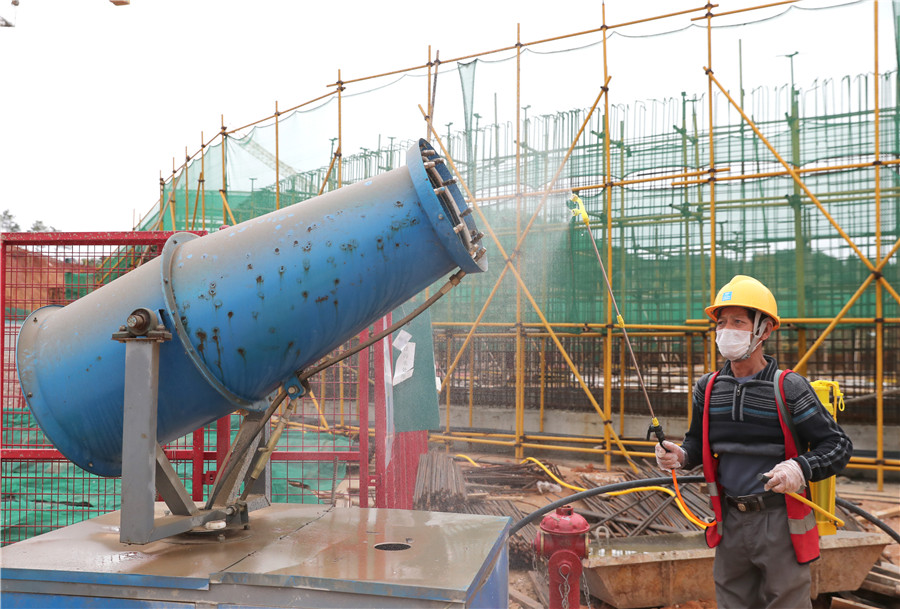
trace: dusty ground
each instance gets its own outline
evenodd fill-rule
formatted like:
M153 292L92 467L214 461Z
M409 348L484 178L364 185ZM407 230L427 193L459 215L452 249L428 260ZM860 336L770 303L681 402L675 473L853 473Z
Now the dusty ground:
M838 477L837 492L839 496L852 497L857 494L878 496L885 500L857 499L853 497L852 501L871 514L878 516L886 514L883 520L896 531L900 531L900 482L896 481L886 482L880 492L875 481ZM533 609L540 604L541 594L536 591L532 579L527 570L510 570L510 588L538 603L537 605L529 604L527 600L520 602L510 598L510 609ZM580 474L598 467L598 465L574 460L553 459L552 463L556 465L564 476L565 481L577 487L580 483ZM522 511L528 513L575 492L564 488L561 493L554 493L525 495L517 503ZM698 599L661 609L716 609L717 605L714 600ZM900 568L900 544L893 543L887 546L882 557ZM589 606L582 604L580 609L617 609L595 598L591 597ZM596 470L596 478L608 477L611 483L617 479L615 473ZM865 529L875 531L880 530L866 521L860 521ZM488 458L495 463L500 461L496 455ZM586 595L582 594L582 602L586 600Z

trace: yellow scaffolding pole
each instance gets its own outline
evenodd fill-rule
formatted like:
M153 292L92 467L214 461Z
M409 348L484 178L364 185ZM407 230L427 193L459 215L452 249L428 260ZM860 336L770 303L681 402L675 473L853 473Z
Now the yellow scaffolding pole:
M185 159L182 171L185 179L185 207L184 230L188 230L188 224L190 216L190 201L189 194L190 189L189 182L189 167L188 162L190 157L188 154L188 149L185 145ZM174 226L172 230L175 230Z
M334 167L337 160L341 158L341 150L339 146L332 155L329 165L328 169L320 187L318 194L319 195L323 194L324 190L331 175Z
M792 174L788 171L780 171L745 173L739 175L729 176L717 175L721 172L730 170L722 168L717 170L716 178L709 178L680 182L673 182L671 186L684 186L707 183L714 179L716 182L789 176ZM797 167L792 167L796 174L807 173L834 172L835 171L873 167L880 165L893 165L900 164L900 159L892 159L894 160L875 161L803 168ZM707 173L706 170L701 172L693 172L693 176ZM681 177L679 176L663 176L660 180L669 177ZM635 180L641 182L648 180ZM687 173L683 175L690 177Z
M709 157L709 173L711 178L715 177L714 126L714 109L712 71L712 16L711 8L706 14L707 52L707 61L710 68L707 73L708 97L708 135ZM709 247L710 269L710 303L714 302L717 291L716 264L716 214L715 181L711 179L709 183L710 243ZM712 340L710 343L710 360L715 362L715 354Z
M164 203L165 195L165 181L162 176L162 172L160 171L159 185L160 187L159 212L157 221L156 230L162 230L164 225L164 221L165 201Z
M882 268L881 250L882 246L881 215L881 174L880 155L880 105L878 37L878 0L874 0L874 7L874 121L874 156L876 163L874 168L875 204L875 244L877 268ZM875 378L876 400L876 428L882 431L884 422L884 317L882 281L878 281L875 286L876 319L875 323L876 337L876 371ZM876 457L880 464L884 459L884 442L882 433L876 433ZM884 469L880 467L877 471L878 490L883 490L884 482Z
M176 204L177 193L178 184L184 173L177 175L179 176L171 181L171 188L167 202L167 206L169 213L172 231L177 230L175 223L175 213L174 209ZM173 160L173 176L175 172L174 163L174 157Z
M224 114L220 115L221 125L220 133L221 137L221 158L222 176L221 185L219 192L223 203L222 216L222 225L229 223L226 214L231 217L232 225L236 224L227 201L227 185L226 162L227 134L224 119Z
M196 228L196 223L200 198L203 184L204 180L202 170L201 172L198 181L197 189L195 193L193 212L190 225L190 229L192 230Z
M604 377L603 396L604 404L602 416L604 421L611 421L612 383L612 350L613 338L612 311L613 307L611 290L605 293L605 311L606 333L605 340L603 344ZM604 180L608 185L612 177L609 123L609 95L608 87L604 96L603 139L605 166L604 171ZM612 240L612 188L607 187L604 191L606 195L605 211L607 220L606 225L606 266L611 277L613 273L611 244ZM603 63L603 78L607 88L610 79L608 68L607 30L604 28L602 35ZM607 470L611 469L610 435L613 431L611 425L604 425L604 443L607 450L604 455L604 465ZM602 23L606 26L606 7L604 2L601 6Z
M276 210L280 209L280 193L281 189L280 182L280 153L279 130L279 120L280 114L278 108L278 102L276 99L275 104L275 111L274 116L275 120L274 124L275 128L275 187L276 203L275 208Z
M237 224L229 204L228 203L224 189L219 191L220 193L223 205L223 218L226 213L231 222L232 226ZM227 224L227 220L222 222Z
M201 212L202 230L206 231L206 217L205 194L205 147L203 133L201 130L201 147L200 151L201 167L200 192L201 194Z
M342 93L345 88L341 79L341 70L338 70L337 102L338 110L337 124L338 138L337 148L339 151L343 149L342 132ZM337 187L341 188L343 184L342 179L342 156L337 157Z
M516 283L516 318L515 359L516 386L515 397L516 458L521 459L524 455L521 445L521 438L524 431L524 338L522 325L522 284ZM516 135L515 158L515 224L517 243L521 237L521 208L522 204L521 153L522 148L520 115L521 103L521 25L517 23L516 62ZM510 263L515 266L514 271L518 277L520 258L518 249L512 253Z

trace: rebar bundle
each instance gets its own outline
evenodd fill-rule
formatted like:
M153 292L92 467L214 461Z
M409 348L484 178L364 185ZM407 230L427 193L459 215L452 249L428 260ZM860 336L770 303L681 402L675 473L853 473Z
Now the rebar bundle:
M448 511L455 512L462 511L466 503L466 485L461 469L451 456L437 451L431 451L420 456L418 473L416 479L413 502L415 509L433 511Z

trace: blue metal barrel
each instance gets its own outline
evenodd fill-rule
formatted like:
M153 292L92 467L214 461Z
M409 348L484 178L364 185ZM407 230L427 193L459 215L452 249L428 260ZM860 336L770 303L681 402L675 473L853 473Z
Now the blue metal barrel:
M457 185L427 142L421 140L408 151L407 166L202 237L180 232L167 241L161 256L65 307L45 307L36 311L24 322L17 341L17 369L25 398L45 434L67 458L91 473L112 477L121 473L125 346L111 338L130 313L141 306L155 311L174 338L160 346L160 358L157 441L165 444L240 408L255 410L266 408L265 398L282 383L335 349L387 312L458 267L468 273L484 271L487 263L478 233Z

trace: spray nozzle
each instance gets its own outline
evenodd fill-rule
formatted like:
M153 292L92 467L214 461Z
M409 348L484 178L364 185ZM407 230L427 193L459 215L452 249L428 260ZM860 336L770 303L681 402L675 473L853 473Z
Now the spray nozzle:
M651 425L649 426L646 439L650 441L651 434L655 435L661 446L665 439L665 435L663 431L662 427L659 421L656 417L653 417L651 421Z
M582 199L574 193L572 193L570 198L567 202L567 204L574 217L580 217L581 221L589 225L589 219Z

